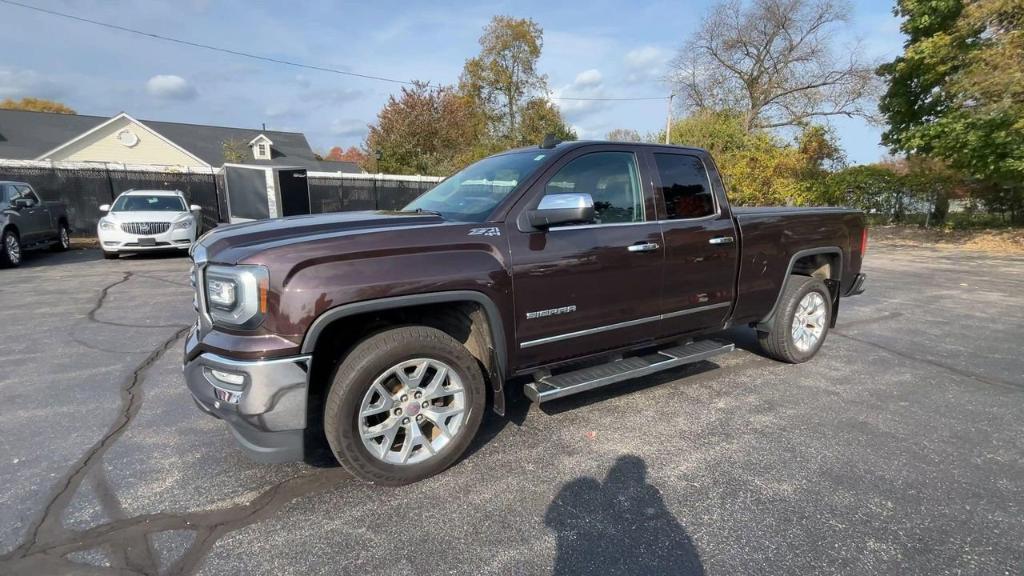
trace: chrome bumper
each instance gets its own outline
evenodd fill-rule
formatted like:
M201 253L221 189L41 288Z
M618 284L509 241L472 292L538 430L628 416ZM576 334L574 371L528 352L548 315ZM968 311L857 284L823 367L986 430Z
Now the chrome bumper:
M183 367L186 383L194 399L201 410L225 421L242 448L255 460L263 462L281 462L301 460L304 456L303 441L306 419L308 376L311 356L306 355L278 359L250 361L236 360L208 353L197 355L190 362L186 351L186 361Z

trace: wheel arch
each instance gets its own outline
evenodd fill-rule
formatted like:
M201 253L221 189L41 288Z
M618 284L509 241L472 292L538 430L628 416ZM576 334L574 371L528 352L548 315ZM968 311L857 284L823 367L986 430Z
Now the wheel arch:
M458 290L383 298L351 303L329 309L316 318L307 331L302 344L302 354L313 354L306 421L315 424L322 418L322 402L335 367L356 343L379 330L401 325L420 324L438 328L459 340L480 363L491 392L493 410L502 416L505 412L504 382L507 366L504 325L498 307L485 293L469 290ZM346 320L356 320L357 330L350 330ZM320 447L320 438L313 438L315 445ZM331 362L317 361L330 356ZM310 432L318 426L309 426Z
M756 324L759 330L766 327L774 317L785 290L792 276L815 276L823 279L830 291L832 304L832 317L831 322L834 326L838 310L839 295L839 283L842 276L843 266L843 253L841 248L837 246L826 246L801 250L796 252L791 256L774 302L768 313Z

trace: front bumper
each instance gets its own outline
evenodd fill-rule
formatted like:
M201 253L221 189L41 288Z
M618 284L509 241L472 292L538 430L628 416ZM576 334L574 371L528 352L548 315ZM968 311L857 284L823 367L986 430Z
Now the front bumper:
M186 383L194 399L201 410L226 422L239 444L253 460L272 463L302 460L304 455L303 437L306 424L306 412L310 356L297 356L272 360L240 361L209 353L200 354L189 361L189 342L194 343L194 338L189 338L186 343L184 371ZM241 384L230 383L216 378L214 370L242 377Z
M98 229L97 233L100 245L105 252L127 253L168 250L177 250L188 251L194 240L195 232L194 227L180 230L172 228L161 234L141 236L124 232L118 229L112 230L106 230ZM148 239L152 239L153 245L143 245L142 241L148 243Z

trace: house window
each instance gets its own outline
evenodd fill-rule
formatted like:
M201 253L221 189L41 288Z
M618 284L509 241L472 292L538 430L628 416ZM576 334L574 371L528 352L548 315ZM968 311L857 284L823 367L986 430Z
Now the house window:
M267 147L265 143L260 143L257 148L258 152L257 153L257 158L266 158L267 154Z

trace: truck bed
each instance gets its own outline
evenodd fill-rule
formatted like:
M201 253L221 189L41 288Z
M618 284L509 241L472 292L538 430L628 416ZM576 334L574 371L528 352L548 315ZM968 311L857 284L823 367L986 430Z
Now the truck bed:
M732 321L737 324L761 321L771 313L785 279L790 273L792 264L804 250L827 248L833 249L834 265L839 272L832 274L840 280L840 290L844 292L853 283L863 257L861 250L862 236L866 225L863 213L857 210L838 207L807 208L803 207L751 207L733 209L741 244L736 303Z

